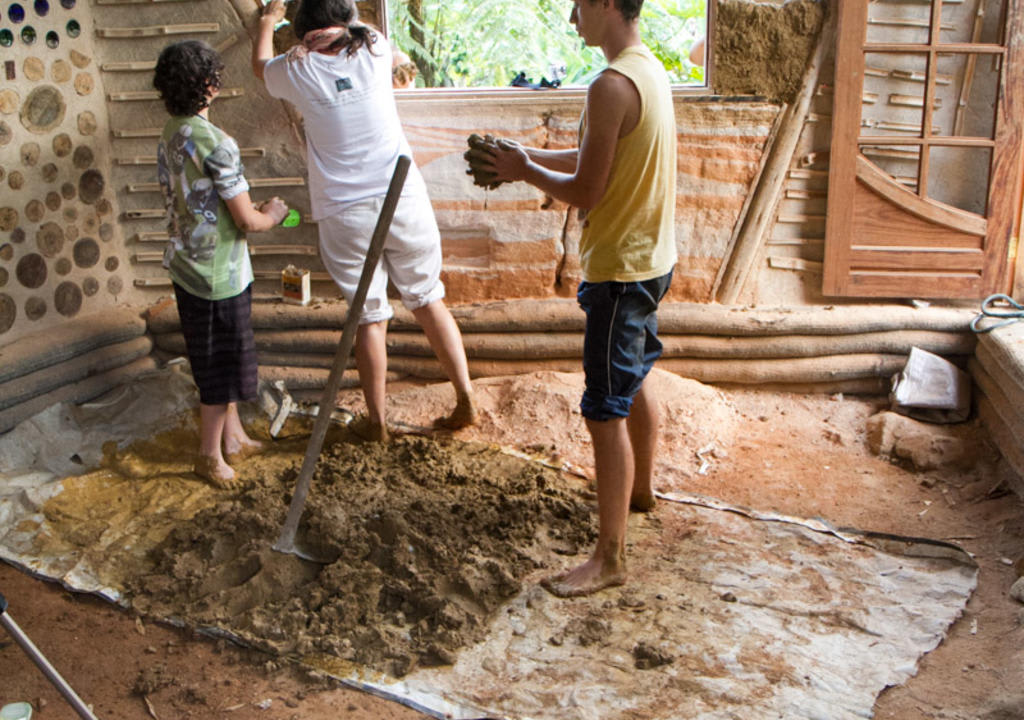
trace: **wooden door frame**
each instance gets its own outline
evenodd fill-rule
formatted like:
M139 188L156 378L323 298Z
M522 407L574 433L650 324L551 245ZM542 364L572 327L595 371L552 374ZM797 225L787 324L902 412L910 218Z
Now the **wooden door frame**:
M1012 273L1011 258L1018 229L1024 173L1022 169L1022 141L1024 134L1024 0L1007 0L1002 70L998 95L998 110L994 135L995 146L1004 152L993 152L987 201L985 243L985 271L980 282L999 292L1010 287ZM848 191L857 181L861 113L848 112L837 105L833 118L833 140L830 160L829 199L823 279L823 293L827 295L852 295L849 270L852 250L845 229L853 227L854 207ZM860 98L864 93L864 46L883 52L888 48L882 43L866 43L869 0L843 0L839 7L835 74L838 103L840 83L849 83L848 94ZM967 47L961 44L948 44L949 52L964 51ZM929 83L928 98L935 87Z

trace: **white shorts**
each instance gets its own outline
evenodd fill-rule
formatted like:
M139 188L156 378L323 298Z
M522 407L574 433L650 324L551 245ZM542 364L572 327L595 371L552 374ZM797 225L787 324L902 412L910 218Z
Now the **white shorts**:
M408 310L415 310L444 297L444 286L440 279L442 260L440 236L432 206L427 196L401 196L384 245L382 257L370 284L359 324L386 321L394 315L387 296L388 278L398 290L403 304ZM319 239L321 260L347 300L351 303L356 291L370 243L385 197L379 196L350 204L337 214L319 221Z

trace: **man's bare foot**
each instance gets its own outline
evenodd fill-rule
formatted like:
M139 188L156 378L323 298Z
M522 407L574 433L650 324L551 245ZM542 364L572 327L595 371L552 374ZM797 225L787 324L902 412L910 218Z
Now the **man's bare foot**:
M364 440L372 442L383 442L385 443L390 441L390 433L386 424L379 424L370 421L369 417L362 415L349 422L348 426L354 434Z
M224 444L225 458L228 464L233 465L238 464L250 457L260 453L265 450L266 446L265 442L254 440L246 436L245 440L233 440L225 439Z
M566 598L589 595L608 587L621 586L626 582L626 575L625 570L620 568L606 569L599 560L592 558L581 565L571 570L545 578L540 583L544 588L557 597Z
M477 411L474 397L470 394L458 396L456 406L450 415L438 418L434 422L434 426L452 430L456 430L474 424L477 419Z
M630 499L630 510L637 512L649 512L653 510L656 504L656 500L654 494L649 489L645 492L634 491Z
M211 456L197 455L193 467L193 472L214 487L219 489L230 490L238 489L242 483L232 468L223 461Z

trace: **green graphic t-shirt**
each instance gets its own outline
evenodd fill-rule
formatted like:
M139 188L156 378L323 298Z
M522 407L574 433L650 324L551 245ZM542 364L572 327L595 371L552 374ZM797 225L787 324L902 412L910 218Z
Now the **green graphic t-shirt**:
M245 237L235 224L224 202L249 189L237 144L231 137L200 116L174 116L166 123L158 147L158 175L167 213L169 240L163 261L173 281L192 295L209 300L220 300L238 295L253 282L253 273Z

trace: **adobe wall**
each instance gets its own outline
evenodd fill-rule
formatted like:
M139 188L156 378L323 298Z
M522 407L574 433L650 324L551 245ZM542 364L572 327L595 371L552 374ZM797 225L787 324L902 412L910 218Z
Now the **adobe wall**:
M46 17L36 17L31 3L22 3L40 39L30 46L16 36L11 46L0 48L6 74L0 98L0 345L114 306L147 307L172 293L160 261L165 237L159 195L155 188L155 137L166 116L151 87L151 68L161 48L173 40L197 36L221 50L227 64L223 93L211 109L211 119L232 133L240 144L256 201L277 194L309 216L300 120L281 103L268 98L248 68L250 45L244 24L257 12L255 0L221 0L125 4L125 0L53 1ZM539 298L571 295L579 275L575 254L578 226L573 212L523 185L486 192L471 185L461 157L469 132L490 132L554 148L573 144L583 96L576 91L523 91L497 98L450 98L417 91L399 96L399 109L434 201L443 237L446 283L452 303L501 298ZM679 96L676 103L680 147L677 205L677 239L680 255L672 299L711 303L713 287L781 105L778 86L743 88L754 96ZM316 226L308 222L293 230L279 229L251 237L257 296L277 294L281 269L290 264L312 270L314 296L337 296L316 255ZM761 60L731 46L718 59L723 75ZM744 8L775 6L732 0L718 9L725 20ZM81 24L81 33L72 39L65 32L70 18ZM799 7L821 8L818 2L795 0L782 7ZM57 47L48 47L42 38L51 30L59 35ZM792 30L791 9L778 20ZM20 29L3 16L0 28Z

